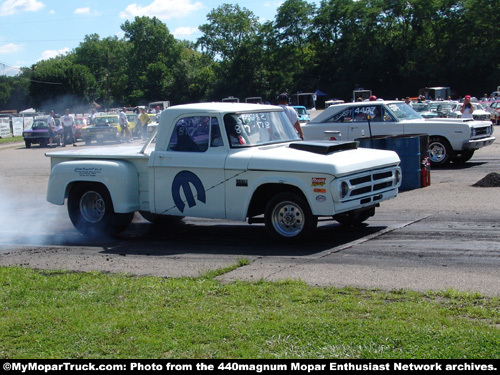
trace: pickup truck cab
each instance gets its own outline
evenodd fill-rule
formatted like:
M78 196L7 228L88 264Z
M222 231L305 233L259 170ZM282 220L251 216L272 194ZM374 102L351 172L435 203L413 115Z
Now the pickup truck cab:
M425 119L403 101L370 101L366 102L347 103L330 106L312 121L302 126L305 140L325 139L326 131L340 131L342 140L353 140L364 137L388 135L394 136L408 134L429 134L429 154L431 162L434 166L444 165L451 161L458 162L467 162L473 155L475 150L492 144L495 140L493 133L493 125L488 121L476 121L472 119L463 119L441 118Z
M61 206L67 201L69 216L75 227L82 233L93 237L118 234L131 222L134 212L138 211L149 221L158 221L165 217L184 216L222 219L263 223L273 237L287 241L305 238L315 229L319 217L330 218L346 224L356 224L371 218L380 202L396 197L401 181L400 160L396 153L391 151L357 148L357 142L302 142L281 107L242 103L199 103L169 107L162 113L159 125L143 147L131 146L108 147L47 153L51 160L51 172L48 186L47 201ZM150 142L156 138L154 149Z

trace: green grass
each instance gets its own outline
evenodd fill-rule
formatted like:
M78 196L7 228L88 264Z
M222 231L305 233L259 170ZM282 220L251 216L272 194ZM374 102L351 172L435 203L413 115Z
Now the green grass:
M194 278L172 279L96 273L78 273L34 270L21 268L0 268L0 358L291 358L443 358L491 359L500 357L500 299L462 293L451 290L438 293L420 293L409 291L387 292L372 290L345 289L312 287L298 281L276 282L245 282L221 283L213 277L247 263L243 259L236 266Z
M0 144L12 143L17 142L21 142L23 141L23 137L22 136L18 136L16 137L0 138Z

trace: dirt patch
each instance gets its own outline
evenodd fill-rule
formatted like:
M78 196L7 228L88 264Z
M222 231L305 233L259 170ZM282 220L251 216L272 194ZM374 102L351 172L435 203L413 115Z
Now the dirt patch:
M485 176L485 177L474 184L471 186L478 187L500 187L500 174L496 172L492 172Z

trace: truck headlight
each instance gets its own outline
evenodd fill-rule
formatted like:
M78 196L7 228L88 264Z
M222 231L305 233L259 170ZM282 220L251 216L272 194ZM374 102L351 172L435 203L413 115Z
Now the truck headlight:
M341 199L343 199L348 195L349 191L349 186L347 182L346 181L342 181L340 187L340 195Z
M395 173L395 186L397 186L401 183L402 177L402 175L400 170L396 170Z

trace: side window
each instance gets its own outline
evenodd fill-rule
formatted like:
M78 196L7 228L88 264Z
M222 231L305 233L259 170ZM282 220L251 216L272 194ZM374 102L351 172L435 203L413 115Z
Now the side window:
M212 117L211 122L211 132L210 143L210 147L220 147L224 145L224 143L221 134L220 127L218 121L216 117Z
M176 124L171 138L169 143L168 150L171 151L196 152L204 152L208 149L210 128L210 117L206 116L195 116L191 117L186 117L179 120Z
M352 109L349 108L336 114L326 121L327 122L341 123L352 122Z
M353 109L353 122L367 122L370 115L370 121L378 122L382 121L381 112L381 106L368 105L366 106L360 106Z
M393 122L395 121L393 117L390 113L389 111L388 111L384 108L382 108L383 120L381 121L388 122Z

